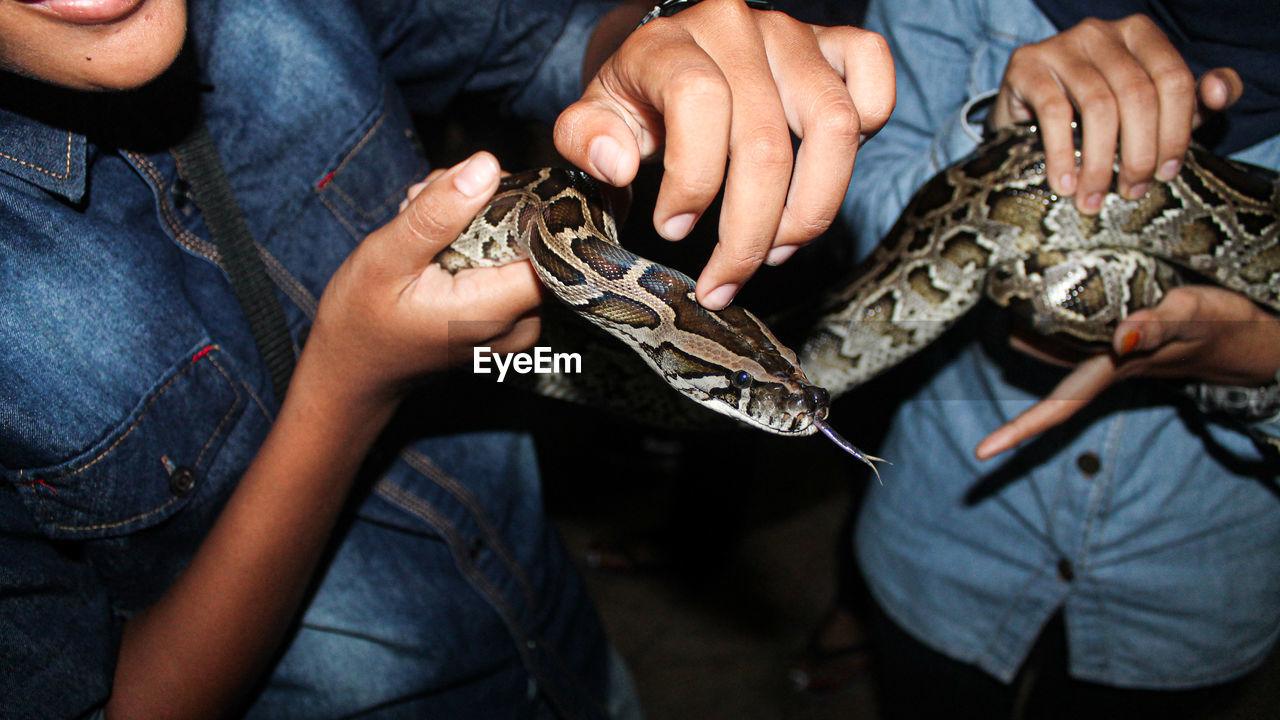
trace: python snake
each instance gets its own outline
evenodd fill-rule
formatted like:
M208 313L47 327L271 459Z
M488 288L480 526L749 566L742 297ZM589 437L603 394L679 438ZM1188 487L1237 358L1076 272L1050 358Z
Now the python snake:
M1045 182L1044 154L1035 125L1004 128L967 158L944 169L916 192L889 233L848 282L827 301L827 310L805 342L800 357L811 378L838 396L921 350L977 304L984 295L1026 319L1040 333L1079 344L1109 345L1117 323L1132 311L1156 304L1169 288L1185 282L1209 282L1240 292L1271 312L1280 312L1280 186L1258 175L1270 172L1219 158L1193 143L1177 176L1166 182L1154 182L1145 197L1128 201L1112 189L1097 216L1081 214L1070 199L1057 196Z
M885 371L926 346L986 296L1028 318L1041 333L1085 342L1108 343L1116 322L1134 310L1157 303L1167 289L1193 276L1241 292L1272 311L1280 311L1280 188L1193 145L1178 176L1166 183L1154 183L1144 199L1130 201L1110 192L1099 216L1081 215L1070 199L1056 196L1044 180L1044 154L1033 125L1004 129L970 156L934 176L914 196L875 252L828 299L825 313L805 341L799 360L757 317L736 306L711 312L696 302L690 277L621 248L609 205L596 183L582 172L548 168L507 176L492 200L459 239L436 259L446 270L499 265L528 257L543 285L578 315L625 343L672 387L697 403L758 428L784 435L808 435L820 430L842 448L874 468L873 460L835 433L826 422L830 399Z
M794 356L755 315L735 305L715 312L700 306L694 295L694 281L683 273L635 255L620 246L609 203L594 180L581 171L545 168L504 177L490 203L472 222L466 231L435 260L450 273L468 267L498 266L528 257L543 285L576 314L628 345L675 390L708 408L774 434L800 436L820 431L848 452L869 465L878 458L869 457L834 432L826 422L830 397L826 390L809 382Z

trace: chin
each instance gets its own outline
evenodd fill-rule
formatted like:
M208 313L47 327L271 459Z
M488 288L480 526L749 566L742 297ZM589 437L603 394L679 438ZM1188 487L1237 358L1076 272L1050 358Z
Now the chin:
M145 85L158 77L171 66L181 51L185 40L187 16L185 0L146 0L141 8L116 32L85 52L83 58L75 58L83 89L110 90L129 90Z
M72 89L105 91L136 89L159 77L176 59L184 43L187 23L186 0L141 0L134 11L117 21L94 24L80 24L29 12L24 16L22 6L0 19L10 22L10 27L0 27L0 63L5 69Z

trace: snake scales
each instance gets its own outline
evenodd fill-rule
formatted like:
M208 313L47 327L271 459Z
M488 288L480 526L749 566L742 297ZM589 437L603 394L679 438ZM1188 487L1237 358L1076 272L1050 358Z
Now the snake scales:
M528 257L545 286L577 314L629 346L672 387L699 404L759 428L782 435L806 435L820 431L863 462L872 461L825 424L830 398L861 384L924 348L986 296L1027 317L1040 332L1084 342L1107 343L1116 323L1128 313L1158 302L1168 288L1186 281L1210 281L1244 294L1271 311L1280 311L1280 188L1195 146L1189 150L1179 175L1133 202L1111 193L1098 217L1080 215L1070 200L1054 196L1044 180L1044 156L1034 126L1004 129L969 157L943 170L919 190L874 253L826 301L826 311L804 343L799 359L754 315L735 306L713 313L695 302L691 278L622 249L606 200L590 177L576 171L544 169L507 176L488 207L438 260L446 270L499 265Z

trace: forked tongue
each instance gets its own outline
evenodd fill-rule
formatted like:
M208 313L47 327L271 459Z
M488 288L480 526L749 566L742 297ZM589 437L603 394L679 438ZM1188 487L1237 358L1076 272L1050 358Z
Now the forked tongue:
M822 433L839 447L871 468L876 477L878 482L882 482L875 462L887 462L886 460L864 453L832 429L824 419L814 418L813 423Z

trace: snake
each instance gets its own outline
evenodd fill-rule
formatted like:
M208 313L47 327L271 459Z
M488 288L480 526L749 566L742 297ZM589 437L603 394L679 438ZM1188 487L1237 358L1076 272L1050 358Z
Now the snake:
M597 182L582 171L551 167L504 176L492 199L455 241L434 259L449 273L475 267L492 267L528 259L546 289L577 316L625 344L672 388L699 405L759 429L783 436L805 436L820 432L872 469L879 459L864 453L833 430L827 422L830 393L809 381L795 356L757 316L735 305L713 312L696 301L694 280L682 272L636 255L621 246L611 204Z
M1133 312L1157 304L1171 288L1188 283L1210 283L1238 292L1273 314L1280 313L1280 191L1271 171L1224 159L1191 142L1176 177L1152 183L1144 197L1128 200L1111 187L1098 214L1082 214L1071 199L1054 193L1045 179L1045 155L1038 128L1030 123L997 130L968 157L943 169L918 189L876 249L828 296L798 355L811 378L838 397L921 351L987 297L1036 332L1069 345L1096 350L1108 347L1118 322Z
M1242 293L1272 313L1280 310L1280 187L1264 171L1218 157L1192 142L1174 179L1153 183L1144 198L1126 199L1111 188L1098 215L1080 214L1071 199L1055 194L1046 182L1044 148L1034 124L1000 129L969 156L947 167L921 186L873 253L827 295L797 355L757 317L736 305L714 312L697 303L691 277L622 248L610 204L597 182L581 171L549 167L509 175L463 234L435 259L450 272L529 259L541 283L573 313L625 344L672 388L701 406L776 435L803 436L819 432L872 469L881 459L863 453L826 422L832 401L925 348L986 297L1017 314L1043 335L1087 346L1107 345L1117 322L1138 309L1156 304L1170 288L1190 282L1211 282Z

